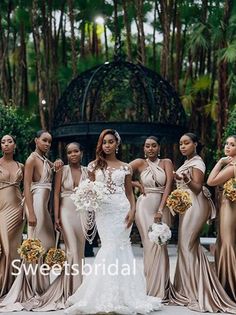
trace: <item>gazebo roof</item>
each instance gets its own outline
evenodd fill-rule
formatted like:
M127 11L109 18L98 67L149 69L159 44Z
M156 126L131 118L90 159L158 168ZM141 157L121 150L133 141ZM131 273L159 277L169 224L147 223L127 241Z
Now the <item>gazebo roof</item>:
M141 65L121 60L116 60L111 62L107 62L101 65L84 72L71 81L61 97L55 112L53 127L53 135L57 138L71 137L77 135L99 134L101 130L108 126L116 128L124 135L129 136L155 133L174 138L178 137L185 128L186 122L186 116L179 98L172 86L157 73Z

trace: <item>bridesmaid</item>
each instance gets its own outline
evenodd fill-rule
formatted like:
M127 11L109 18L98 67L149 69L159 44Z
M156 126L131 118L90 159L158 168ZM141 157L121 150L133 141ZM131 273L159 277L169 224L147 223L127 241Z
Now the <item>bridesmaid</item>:
M10 135L6 135L1 138L1 148L3 156L0 160L0 238L0 252L1 250L0 259L0 297L4 295L9 291L14 279L12 273L12 267L11 262L15 259L19 259L19 255L17 253L17 249L21 243L23 224L23 216L22 197L19 185L23 179L23 165L13 159L14 153L16 146L15 139Z
M82 260L84 256L85 239L82 228L80 215L76 211L75 205L70 197L76 187L84 180L88 178L87 168L81 165L82 154L83 154L79 143L73 142L66 146L68 165L63 166L61 170L57 172L55 177L54 200L55 228L62 232L64 240L67 259L67 264L70 266L74 265L77 269L75 270L68 268L55 280L44 294L36 299L32 299L25 307L29 310L34 308L34 311L44 311L55 310L65 308L65 303L69 296L75 293L82 282ZM73 275L73 273L78 272L78 274Z
M222 194L220 211L219 212L219 222L217 243L216 250L216 268L219 279L223 287L234 302L236 302L236 201L233 202L228 199ZM236 135L232 135L227 138L224 150L226 157L221 158L210 173L207 183L211 186L222 185L231 178L236 177Z
M52 182L52 168L54 168L54 164L47 159L45 155L51 147L52 137L48 131L40 130L37 134L35 139L36 149L28 158L25 165L24 188L25 199L27 220L28 220L28 238L35 238L40 239L45 250L46 251L55 245L55 241L53 225L50 214L48 210L48 205ZM0 307L1 307L0 312L8 311L21 310L23 309L23 303L31 298L36 294L40 294L46 291L49 285L49 276L40 272L40 267L43 263L43 259L40 259L38 263L38 267L35 274L24 272L24 267L28 268L28 263L23 262L21 270L8 293L1 302ZM57 162L56 166L61 162Z
M205 170L205 165L202 159L198 154L200 152L201 146L196 135L191 133L186 133L180 139L180 150L182 154L187 159L184 163L176 172L177 187L183 188L188 191L191 197L192 205L185 213L179 216L179 229L178 252L177 263L174 280L174 286L171 292L171 300L177 304L182 305L187 305L190 309L201 312L221 312L236 313L236 304L233 303L225 292L213 270L210 267L209 262L200 244L200 234L203 226L209 218L214 216L212 205L209 192L203 186Z
M170 282L169 275L169 260L167 246L159 246L150 241L148 237L148 228L153 222L162 221L170 226L170 212L165 206L167 197L171 191L173 178L173 163L168 159L159 159L160 145L159 141L155 136L151 136L146 139L144 146L144 151L146 159L137 159L131 162L130 165L135 173L139 175L144 191L144 193L139 196L136 206L136 213L135 220L141 237L144 250L144 271L146 278L147 294L153 296L159 297L163 300L167 300Z

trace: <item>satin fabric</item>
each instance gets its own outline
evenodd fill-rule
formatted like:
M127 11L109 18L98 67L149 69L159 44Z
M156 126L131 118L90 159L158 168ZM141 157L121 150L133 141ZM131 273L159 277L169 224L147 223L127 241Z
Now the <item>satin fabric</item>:
M35 152L31 153L41 159L43 163L43 169L40 180L39 182L32 182L31 189L32 194L34 211L37 219L37 223L36 227L32 227L28 226L28 238L36 238L40 240L45 250L45 252L52 247L54 247L55 243L54 230L50 214L48 210L48 204L50 195L52 178L52 172L49 161L45 158L42 157ZM24 302L31 298L36 294L41 294L46 291L49 285L49 276L40 273L40 267L43 262L43 258L41 258L38 263L38 267L36 270L35 274L30 273L26 274L23 267L28 268L29 264L23 261L21 267L23 268L15 280L8 294L1 300L0 307L0 312L10 312L16 310L22 310ZM26 207L26 214L28 217L28 210ZM35 267L35 264L31 265Z
M68 297L75 293L75 292L82 283L82 275L81 268L82 260L84 256L85 238L83 234L80 215L76 210L74 203L70 197L73 192L74 186L70 165L63 166L60 201L60 214L63 238L65 243L65 247L67 262L71 267L73 263L79 272L79 275L72 275L73 270L71 268L67 268L67 270L62 272L50 286L46 292L41 296L32 299L28 302L24 303L24 307L28 310L41 311L49 311L65 308L65 302L67 301ZM81 169L81 174L80 183L88 177L87 168L82 166Z
M176 304L181 305L187 305L190 309L201 312L217 312L236 313L236 304L231 301L221 285L213 269L212 269L200 243L200 234L204 223L208 220L211 215L212 209L212 205L202 191L197 195L193 193L183 181L177 182L177 186L187 190L191 196L192 206L183 214L179 216L178 253L177 263L174 280L174 285L171 291L170 300ZM177 173L187 172L190 176L194 167L205 173L205 165L200 156L195 156L191 159L186 161L177 171Z
M215 257L217 274L219 278L222 285L230 297L236 302L236 201L233 202L228 199L222 194L221 203L219 214L218 234L216 248L216 253ZM236 176L236 165L235 167L235 178Z
M9 291L12 284L14 280L14 276L12 274L13 269L11 264L14 259L20 259L16 249L20 246L22 237L23 221L23 216L22 197L19 185L23 178L22 166L19 163L19 167L14 177L11 179L9 172L2 166L0 166L0 252L1 250L0 259L0 297L4 295Z
M148 166L145 170L140 173L140 178L145 190L146 195L140 195L137 201L135 222L136 222L142 241L144 252L144 272L146 279L147 294L153 296L158 297L165 301L168 300L168 292L170 283L169 274L169 259L166 245L159 246L150 241L148 235L148 230L153 221L154 216L159 207L165 187L166 177L165 171L159 166L160 159L154 162L147 160ZM164 208L162 221L170 226L170 213L168 208Z

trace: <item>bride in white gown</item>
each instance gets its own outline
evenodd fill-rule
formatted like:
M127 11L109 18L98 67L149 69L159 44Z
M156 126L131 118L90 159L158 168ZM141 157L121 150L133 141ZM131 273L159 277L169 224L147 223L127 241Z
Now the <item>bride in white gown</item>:
M96 223L101 241L101 247L95 259L92 269L92 273L85 277L84 281L77 291L68 299L67 304L68 308L64 311L68 314L86 314L107 313L114 312L118 314L146 314L152 311L159 309L161 305L158 298L150 297L146 295L145 279L141 271L137 269L130 242L130 234L135 212L135 202L132 189L131 180L131 171L129 166L116 158L120 142L120 136L115 130L107 129L102 132L99 138L96 151L96 160L89 165L90 177L94 180L99 181L104 183L109 191L109 197L103 203L102 210L96 212Z

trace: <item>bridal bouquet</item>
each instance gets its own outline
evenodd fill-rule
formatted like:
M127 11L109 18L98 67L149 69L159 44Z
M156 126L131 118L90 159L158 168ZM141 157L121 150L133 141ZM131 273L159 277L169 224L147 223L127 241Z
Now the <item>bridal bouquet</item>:
M100 209L101 203L107 198L108 190L105 184L101 182L95 181L91 181L88 179L84 181L75 189L75 192L71 195L71 199L73 200L76 207L76 210L80 212L91 211L89 212L93 211L95 212Z
M181 189L177 189L173 191L172 191L170 195L168 196L166 204L170 210L181 214L185 213L186 210L192 206L191 198L189 192L185 190Z
M38 262L39 258L43 255L44 251L44 249L40 240L36 239L26 239L28 240L24 240L21 245L17 250L20 255L21 258L30 263L34 263Z
M232 178L226 182L223 187L224 189L224 191L223 192L227 199L228 198L230 201L235 202L236 200L236 178Z
M167 242L171 237L171 231L168 225L164 223L160 222L161 223L154 223L149 227L148 234L149 239L156 244L161 245L163 245L167 243Z
M62 267L64 266L66 259L66 255L64 250L55 248L50 248L47 253L45 257L45 263L49 265L49 267L53 267L55 265L60 265Z

